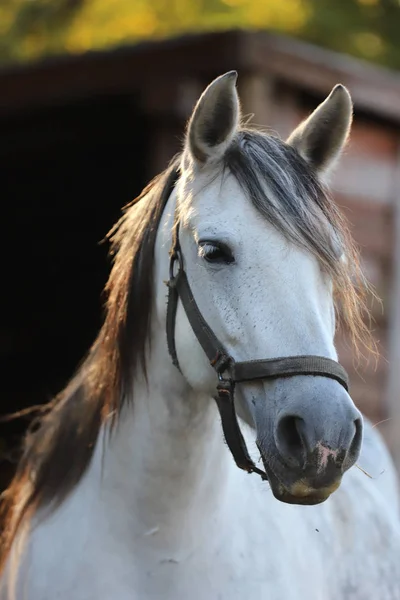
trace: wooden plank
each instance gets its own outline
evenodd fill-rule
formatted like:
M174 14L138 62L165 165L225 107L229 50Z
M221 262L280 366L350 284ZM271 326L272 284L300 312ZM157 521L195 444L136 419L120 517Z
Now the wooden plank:
M398 130L389 125L382 124L370 119L365 119L359 116L356 111L352 128L350 142L345 150L345 158L352 155L373 157L381 160L385 158L392 164L397 165Z
M395 176L395 165L388 160L374 157L349 155L339 164L331 179L331 188L334 193L346 194L347 197L362 197L372 203L386 204L390 204L393 196L393 188Z
M272 134L277 134L281 139L286 140L293 131L307 115L302 110L299 104L298 96L295 89L288 85L282 83L276 80L276 92L274 100L275 105L271 111L271 115L266 124Z
M373 254L382 259L391 261L394 241L393 222L393 206L382 204L376 204L360 196L351 197L346 194L335 193L334 196L341 210L347 219L353 236L362 253Z
M365 417L371 421L375 425L383 421L388 417L384 409L384 402L382 402L382 383L374 381L365 383L360 380L351 385L351 395L355 404Z
M395 185L397 164L397 149L399 132L396 128L385 126L381 123L356 118L352 131L350 142L345 149L343 157L335 170L331 179L331 185L334 192L343 194L350 198L362 197L369 202L380 204L390 204L393 200L393 190Z
M274 98L275 90L275 80L262 74L254 73L248 73L238 78L238 90L240 98L243 118L245 122L249 120L254 125L265 127L269 125L273 119L273 115L276 108L276 103Z
M393 260L393 284L391 298L389 336L389 362L390 366L387 383L387 392L386 401L389 420L387 426L387 434L390 446L397 466L400 472L400 145L399 143L397 178L396 195L394 205L394 216L395 240Z

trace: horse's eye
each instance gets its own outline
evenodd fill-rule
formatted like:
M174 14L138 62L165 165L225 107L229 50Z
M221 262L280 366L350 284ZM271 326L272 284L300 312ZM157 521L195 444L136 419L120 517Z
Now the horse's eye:
M234 262L234 258L231 251L229 247L222 243L206 241L199 242L199 255L207 261L207 262L217 264L230 264Z

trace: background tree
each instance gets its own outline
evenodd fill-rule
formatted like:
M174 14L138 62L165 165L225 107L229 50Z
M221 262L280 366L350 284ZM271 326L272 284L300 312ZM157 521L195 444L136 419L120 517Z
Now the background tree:
M93 49L108 48L145 39L163 38L183 33L227 29L238 27L264 29L283 32L320 45L396 68L400 68L400 0L0 0L0 62L5 63L33 60L43 56L64 53L78 53Z

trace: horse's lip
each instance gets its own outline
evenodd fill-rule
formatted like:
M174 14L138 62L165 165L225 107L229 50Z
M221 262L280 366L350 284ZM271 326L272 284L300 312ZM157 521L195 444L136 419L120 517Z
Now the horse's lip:
M306 496L297 496L292 494L286 490L283 490L283 493L275 494L271 485L271 488L274 494L275 498L284 503L306 506L313 506L322 503L329 498L330 494L313 493Z
M262 452L261 454L263 463L273 495L278 500L284 503L302 505L314 505L319 504L328 499L332 492L336 490L340 483L340 481L329 487L325 487L320 489L314 489L309 487L305 481L301 479L289 489L282 481Z

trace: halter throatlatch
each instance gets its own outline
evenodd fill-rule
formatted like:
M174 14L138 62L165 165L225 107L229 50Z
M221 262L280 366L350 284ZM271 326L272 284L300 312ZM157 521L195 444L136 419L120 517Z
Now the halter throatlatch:
M285 357L272 359L264 359L236 362L227 352L201 314L193 295L184 268L184 263L179 240L179 222L177 212L175 212L175 222L170 257L170 268L168 286L168 298L166 328L168 348L173 364L180 370L175 343L175 326L177 306L180 300L195 335L218 377L215 400L220 414L224 436L228 446L238 467L250 473L255 472L265 480L267 476L264 471L256 467L249 455L237 418L234 402L235 383L263 379L273 379L298 375L324 376L336 380L348 391L348 375L342 366L334 360L324 357L310 355ZM176 178L169 178L169 196Z

